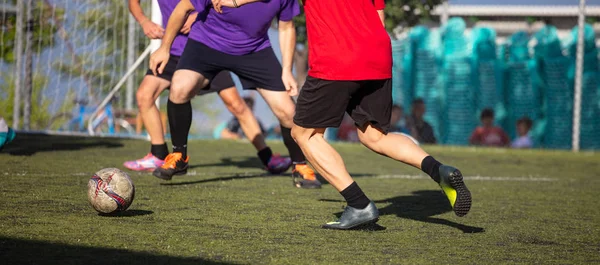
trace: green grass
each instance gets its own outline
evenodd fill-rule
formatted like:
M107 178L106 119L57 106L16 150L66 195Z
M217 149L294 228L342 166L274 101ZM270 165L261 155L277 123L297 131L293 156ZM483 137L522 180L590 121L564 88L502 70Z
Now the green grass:
M597 201L600 187L600 154L553 151L525 151L426 146L426 150L443 162L459 167L465 176L482 176L465 180L473 195L473 208L465 218L455 217L436 184L427 178L411 178L406 176L425 176L420 171L379 156L356 144L337 144L349 170L370 198L376 201L381 213L380 228L367 231L333 231L320 229L320 224L337 219L344 205L341 196L328 184L320 190L302 190L293 188L290 176L268 176L264 174L250 144L231 141L194 141L190 143L191 175L177 177L171 182L160 181L147 173L129 173L136 185L136 199L128 211L117 217L99 216L88 204L86 196L87 181L95 171L107 167L121 167L123 161L144 155L148 148L148 142L131 140L22 135L0 153L0 258L3 264L55 264L60 263L179 264L205 263L242 264L414 264L420 263L467 264L507 263L578 264L600 263L600 205ZM277 152L286 153L282 144L274 141L271 145Z

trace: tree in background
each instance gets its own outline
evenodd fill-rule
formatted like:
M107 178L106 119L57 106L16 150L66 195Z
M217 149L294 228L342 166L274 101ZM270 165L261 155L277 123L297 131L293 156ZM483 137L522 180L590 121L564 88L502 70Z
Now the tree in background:
M47 129L48 123L51 119L53 115L48 112L51 100L43 96L43 87L48 81L47 77L34 73L33 79L32 102L36 103L32 105L32 109L30 119L30 130L43 130ZM0 84L0 91L3 95L0 99L0 116L4 118L8 124L12 124L13 118L14 97L15 83L14 76L8 76L4 74L0 74L0 78L2 81ZM66 120L58 122L54 125L59 126L61 122L66 122ZM49 128L53 130L58 128Z
M431 13L435 7L441 4L443 0L385 0L386 4L385 13L386 18L385 21L387 31L390 32L395 28L399 26L408 27L412 27L418 24L431 19ZM306 21L303 11L302 15L295 17L294 20L296 27L298 43L294 58L295 62L296 73L299 85L303 84L306 78L308 67L308 55L306 31Z
M0 63L8 65L9 71L0 72L0 115L6 120L8 124L12 124L14 105L15 79L13 75L16 71L14 64L16 59L15 46L17 42L16 37L16 13L6 13L0 14L0 27L1 31L0 52ZM64 13L62 9L51 10L46 7L40 2L35 2L32 12L35 14L32 26L32 39L28 40L34 42L34 50L35 54L39 54L46 49L52 47L54 43L54 35L57 29L54 23L52 23L54 17L62 18ZM30 121L31 129L45 129L46 123L49 119L48 108L51 102L43 97L43 90L44 86L47 82L47 77L40 74L34 74L32 78L31 111ZM16 6L17 0L6 1L6 4ZM27 23L23 21L25 27Z
M62 18L65 10L59 9L54 10L54 13L40 2L36 1L32 11L34 15L35 13L32 34L33 32L33 39L31 40L35 45L38 53L53 45L54 41L53 37L57 30L56 26L52 22L54 17ZM10 64L15 62L16 56L15 52L16 38L16 13L2 13L0 16L0 27L2 39L0 42L0 59L2 62ZM7 1L9 5L16 6L17 0L10 0L12 1Z

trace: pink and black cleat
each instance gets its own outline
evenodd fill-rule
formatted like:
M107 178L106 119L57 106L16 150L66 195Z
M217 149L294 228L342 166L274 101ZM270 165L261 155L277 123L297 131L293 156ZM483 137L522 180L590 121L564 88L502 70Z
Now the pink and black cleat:
M132 161L128 161L124 163L124 166L129 169L135 171L148 171L152 172L153 171L164 164L164 161L149 153L144 157L140 159Z

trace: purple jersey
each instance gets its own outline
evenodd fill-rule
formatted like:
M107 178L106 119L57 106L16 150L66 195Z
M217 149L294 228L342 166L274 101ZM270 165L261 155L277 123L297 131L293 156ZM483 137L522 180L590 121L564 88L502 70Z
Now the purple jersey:
M242 55L247 54L261 50L270 46L268 35L268 30L274 18L283 21L290 21L295 16L300 13L299 7L295 0L273 0L256 2L244 5L237 8L230 8L224 7L222 14L217 13L212 7L211 0L190 0L199 14L197 21L192 27L188 37L202 43L213 49L232 55Z
M173 11L179 2L179 0L158 0L159 7L162 15L163 28L166 28L169 19ZM187 35L179 33L175 38L171 47L170 54L177 56L181 56L183 52L185 45L187 41Z

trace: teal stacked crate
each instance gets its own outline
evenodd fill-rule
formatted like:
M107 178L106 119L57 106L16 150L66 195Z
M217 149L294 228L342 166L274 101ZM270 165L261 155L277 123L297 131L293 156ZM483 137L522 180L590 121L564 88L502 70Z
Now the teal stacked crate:
M598 50L595 41L595 34L591 25L586 24L584 30L584 58L582 82L582 92L580 126L580 149L595 150L600 149L600 70L598 58ZM576 54L576 44L578 28L576 26L572 31L570 40L568 40L569 59L571 63L569 74L570 82L574 83L575 64Z
M529 39L527 33L521 31L512 35L506 45L507 60L505 64L504 80L505 80L504 86L505 100L507 108L507 118L504 127L512 139L516 136L516 121L523 117L528 117L536 123L542 118L541 111L542 99L538 84L534 81L536 74L536 62L530 58L528 45Z
M580 130L580 148L586 150L600 150L600 76L600 72L587 72L583 74L582 87L581 115Z
M545 127L543 141L543 146L547 148L560 149L567 149L571 148L572 127L573 123L572 117L573 109L573 90L568 78L569 62L568 58L563 55L561 44L556 31L556 28L552 26L546 26L541 29L535 34L536 44L534 48L534 53L536 60L537 72L541 80L540 85L544 96L543 111L545 123Z
M410 34L412 58L410 65L411 71L409 91L403 95L413 99L422 98L426 106L426 111L424 118L433 128L436 138L439 139L440 129L441 96L439 86L439 80L438 76L439 72L439 54L439 36L434 32L430 32L426 27L414 27ZM407 108L410 107L410 102L406 102L405 98Z
M477 113L479 113L484 109L489 108L494 110L497 123L502 124L506 116L506 111L504 106L502 76L503 70L497 54L499 50L496 45L496 34L494 30L490 28L482 28L476 27L471 33L473 42L472 44L473 56L472 54L473 64L472 79L474 84Z
M405 39L392 41L393 69L392 67L392 86L393 100L394 104L401 105L405 105L405 101L410 101L410 95L405 95L406 93L405 88L407 84L405 81L406 76L409 69L407 69L410 64L411 56L407 54L410 50L409 41Z
M570 149L572 141L573 114L573 87L568 80L567 75L569 63L567 58L544 58L543 69L544 79L546 86L544 90L545 104L545 117L546 125L543 143L545 148L562 149Z
M474 98L475 94L473 89L472 74L471 52L468 39L464 36L465 24L461 18L451 18L443 29L442 45L443 55L442 59L443 63L442 71L444 94L443 93L444 102L442 115L443 125L443 143L454 145L467 145L469 142L469 137L477 124L476 113L476 106Z

